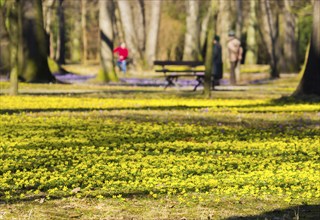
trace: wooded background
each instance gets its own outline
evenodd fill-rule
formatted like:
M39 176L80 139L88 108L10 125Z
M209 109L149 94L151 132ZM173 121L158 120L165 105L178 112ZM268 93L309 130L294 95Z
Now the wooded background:
M212 40L215 34L220 36L223 52L224 69L228 71L229 66L227 48L228 32L233 29L243 45L244 51L242 63L247 65L266 64L270 65L270 79L280 78L280 73L297 73L304 62L304 74L298 90L314 94L320 94L320 88L316 85L320 82L319 63L320 52L319 27L319 10L320 0L206 0L202 1L188 0L183 1L177 0L154 1L142 0L83 0L79 1L69 0L0 0L1 11L0 16L0 73L10 76L12 94L17 94L18 80L26 82L56 82L53 72L65 72L61 65L70 63L86 64L90 63L100 65L96 80L102 82L118 81L118 76L115 70L115 58L112 50L121 42L125 42L129 50L130 62L130 68L133 74L139 74L143 70L152 70L153 60L176 60L203 61L206 67L205 90L209 95L210 85L210 67L212 52ZM59 66L54 71L52 66Z
M205 56L206 38L208 29L213 28L215 33L220 36L223 49L223 59L227 64L227 56L226 45L228 30L235 30L242 43L245 52L243 63L250 64L268 64L275 61L279 72L297 72L304 59L311 32L312 13L311 0L302 1L286 0L271 1L267 0L237 0L189 1L171 0L159 1L137 0L126 1L122 0L117 1L81 0L42 0L44 26L50 42L49 56L60 64L71 63L98 63L100 58L100 40L99 13L106 13L111 19L112 25L113 47L117 46L121 41L125 41L129 47L130 53L135 68L151 68L154 59L163 60L203 60ZM2 2L0 21L0 42L1 47L0 72L7 72L10 68L9 34L7 30L6 17L11 3L15 0L10 0ZM214 24L209 24L210 13L214 13L215 19ZM102 4L107 4L108 10L104 10ZM105 22L100 20L100 26Z

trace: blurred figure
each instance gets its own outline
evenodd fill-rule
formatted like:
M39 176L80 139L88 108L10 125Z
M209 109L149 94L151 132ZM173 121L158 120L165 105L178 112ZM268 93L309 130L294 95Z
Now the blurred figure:
M235 33L234 31L230 31L228 34L229 38L227 46L228 48L230 64L230 83L233 85L237 84L236 83L236 74L235 72L238 65L240 65L240 61L242 60L242 55L243 49L242 49L240 40L239 40L235 37Z
M220 79L222 79L223 75L223 71L222 52L222 48L220 42L220 38L217 34L214 38L213 43L213 60L212 73L213 79L212 83L214 88L214 85L220 85Z
M117 65L124 74L126 74L127 68L127 64L126 60L128 56L128 48L127 50L126 46L124 42L122 42L119 47L115 48L113 51L113 53L117 53L118 55Z

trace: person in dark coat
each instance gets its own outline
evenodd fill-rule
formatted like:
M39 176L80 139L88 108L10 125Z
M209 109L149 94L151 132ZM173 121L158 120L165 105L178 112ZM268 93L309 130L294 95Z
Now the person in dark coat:
M214 38L213 43L214 43L213 48L213 60L212 71L213 81L213 85L218 85L220 84L219 80L223 78L223 71L222 52L222 48L220 42L220 37L216 35Z

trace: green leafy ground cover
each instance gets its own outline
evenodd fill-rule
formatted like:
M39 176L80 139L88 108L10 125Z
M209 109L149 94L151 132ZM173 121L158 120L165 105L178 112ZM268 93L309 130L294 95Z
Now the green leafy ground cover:
M165 92L160 88L118 87L74 85L33 85L21 84L22 95L17 97L0 96L1 137L0 154L0 218L61 219L77 218L86 219L193 219L223 219L238 216L255 219L273 216L312 219L317 218L320 199L319 151L320 145L320 102L308 102L279 98L292 92L297 83L297 78L286 78L262 85L239 87L230 87L213 92L213 99L203 99L200 91L195 93L185 90L170 89ZM5 93L8 83L0 83L1 91ZM276 208L286 210L273 213Z

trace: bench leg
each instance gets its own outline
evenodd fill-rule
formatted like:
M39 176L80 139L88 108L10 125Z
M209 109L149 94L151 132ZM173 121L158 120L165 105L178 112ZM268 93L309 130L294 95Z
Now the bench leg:
M196 91L197 87L203 84L203 78L198 76L197 79L196 79L198 83L197 84L194 88L193 91Z
M174 86L175 84L174 82L173 84L174 77L168 76L166 78L167 83L165 87L165 89L170 86Z

